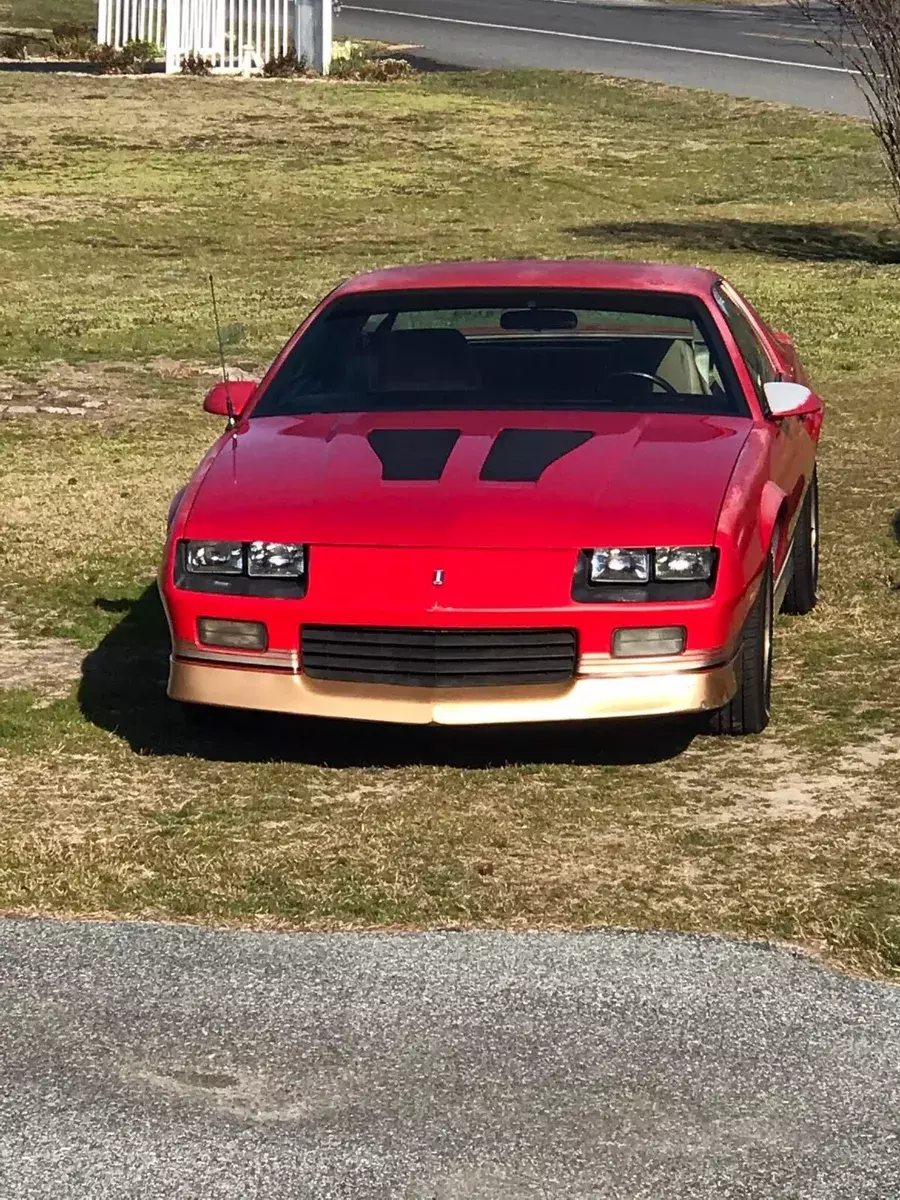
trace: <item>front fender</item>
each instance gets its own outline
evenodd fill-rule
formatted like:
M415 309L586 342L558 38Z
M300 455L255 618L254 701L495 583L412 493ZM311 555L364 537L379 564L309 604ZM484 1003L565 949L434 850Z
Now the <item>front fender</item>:
M181 501L184 496L188 486L186 485L177 491L170 503L167 518L167 531L170 531L174 522Z
M717 540L721 556L720 587L734 605L735 635L742 626L754 601L759 580L762 576L784 499L784 492L770 479L771 431L761 424L751 431L738 457L723 499L718 521Z

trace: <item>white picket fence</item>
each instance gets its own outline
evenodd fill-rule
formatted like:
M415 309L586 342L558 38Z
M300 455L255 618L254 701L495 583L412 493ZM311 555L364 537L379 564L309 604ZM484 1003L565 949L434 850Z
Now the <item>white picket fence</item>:
M326 74L330 65L332 37L332 0L98 0L98 41L120 48L130 40L152 41L165 50L166 72L179 72L182 58L192 53L209 60L216 73L249 73L260 70L266 61L295 47L315 68Z
M150 41L162 46L166 28L165 13L167 0L98 0L98 42L113 45L118 48L132 40Z

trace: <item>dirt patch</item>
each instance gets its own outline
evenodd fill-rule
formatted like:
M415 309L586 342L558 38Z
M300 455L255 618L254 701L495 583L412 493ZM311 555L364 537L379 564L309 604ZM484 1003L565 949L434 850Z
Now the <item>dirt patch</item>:
M713 827L729 824L793 821L814 821L824 816L856 811L878 802L876 780L879 769L900 760L900 735L883 732L867 744L845 747L839 762L825 770L799 759L797 753L777 743L764 743L753 746L754 776L752 783L742 781L739 771L722 773L725 805L698 818L697 824ZM703 778L697 773L698 786Z
M0 416L8 418L42 413L51 415L84 417L101 415L121 395L122 387L121 369L112 364L91 364L75 367L62 363L54 363L46 367L37 378L30 379L7 373L0 373Z
M172 380L179 379L208 379L212 381L220 377L221 368L204 363L176 360L166 357L158 357L147 364L147 369L163 379ZM241 381L261 378L265 368L257 368L248 371L236 366L228 366L228 378L233 381Z
M67 222L80 222L84 220L86 205L84 197L78 196L11 195L0 198L0 217L25 224L31 227L57 224ZM95 220L104 216L109 205L93 196L90 200L90 214Z
M0 690L25 690L37 692L42 699L47 701L67 696L80 676L85 652L71 641L58 638L28 639L20 637L10 626L7 614L0 608Z
M144 364L117 362L91 363L74 366L59 362L49 364L37 374L29 376L0 372L0 419L31 418L38 416L85 419L124 415L134 416L146 411L159 396L159 382L196 380L208 387L219 378L220 368L206 363L182 361L161 357ZM245 369L229 365L229 378L235 381L259 378L264 368Z

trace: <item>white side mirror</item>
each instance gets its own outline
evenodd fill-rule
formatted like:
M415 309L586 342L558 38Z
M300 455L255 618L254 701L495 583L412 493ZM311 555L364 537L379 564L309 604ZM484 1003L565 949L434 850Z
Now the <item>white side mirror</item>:
M794 415L805 409L812 396L811 390L804 385L791 382L777 381L765 383L764 388L765 396L772 416L778 418Z

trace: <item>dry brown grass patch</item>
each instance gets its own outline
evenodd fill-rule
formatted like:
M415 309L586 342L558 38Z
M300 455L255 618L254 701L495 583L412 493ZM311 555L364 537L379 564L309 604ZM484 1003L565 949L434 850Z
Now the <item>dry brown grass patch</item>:
M69 640L58 638L28 638L17 634L11 626L9 611L0 606L0 691L18 690L36 693L40 704L69 695L81 672L85 652Z

